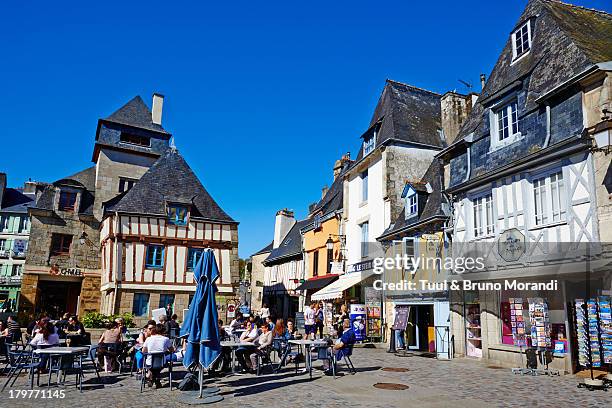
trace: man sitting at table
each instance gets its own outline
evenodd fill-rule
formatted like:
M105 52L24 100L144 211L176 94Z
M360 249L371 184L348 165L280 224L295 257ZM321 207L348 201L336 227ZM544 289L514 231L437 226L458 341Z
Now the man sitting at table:
M247 347L239 347L236 351L236 356L242 368L243 372L248 372L252 368L249 366L250 362L250 358L248 358L253 351L251 347L245 346ZM240 342L255 343L260 334L260 333L257 327L254 323L249 323L246 330L243 333L240 338Z
M167 337L162 335L165 329L163 325L158 324L150 328L151 335L145 340L142 349L144 353L173 353L174 349L172 345L172 341ZM159 375L162 369L162 368L152 368L148 371L147 380L149 387L152 387L154 382L156 388L161 388L161 384L159 379ZM153 362L153 356L147 356L146 364L150 366Z
M83 338L85 331L83 324L78 320L77 316L71 316L68 320L68 324L65 328L64 331L66 335L67 345L72 346L81 346L83 343Z
M355 334L351 326L349 318L343 321L343 332L340 338L336 342L332 348L332 352L335 353L336 361L340 360L344 358L344 356L350 356L352 353L352 348L355 343L356 339ZM329 363L329 358L324 363L326 375L332 375L331 367ZM328 358L332 356L328 351Z

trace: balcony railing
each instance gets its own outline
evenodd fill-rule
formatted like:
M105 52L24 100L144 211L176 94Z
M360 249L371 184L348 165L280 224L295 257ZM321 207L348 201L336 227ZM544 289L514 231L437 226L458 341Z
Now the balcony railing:
M22 275L17 275L13 276L0 276L0 284L20 284L22 280Z

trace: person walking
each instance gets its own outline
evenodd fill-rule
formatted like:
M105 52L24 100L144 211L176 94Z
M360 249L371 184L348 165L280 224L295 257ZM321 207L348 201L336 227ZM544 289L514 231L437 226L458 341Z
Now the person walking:
M317 330L319 333L319 338L321 339L323 338L324 316L323 309L323 305L324 304L320 303L316 304L315 315L315 338Z

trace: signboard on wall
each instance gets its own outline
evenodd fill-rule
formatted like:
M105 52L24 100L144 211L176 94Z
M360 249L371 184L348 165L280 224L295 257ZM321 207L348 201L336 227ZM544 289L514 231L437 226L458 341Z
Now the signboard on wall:
M332 261L331 264L331 268L330 273L335 274L342 274L343 272L344 266L344 262L342 261Z
M57 265L53 265L48 272L52 275L59 276L76 276L80 277L83 276L83 271L79 268L61 268Z
M373 268L373 260L368 260L361 262L350 265L347 266L347 273L355 272L359 272L369 270Z
M235 318L236 310L236 305L232 303L228 303L227 308L227 317L228 319L232 319Z

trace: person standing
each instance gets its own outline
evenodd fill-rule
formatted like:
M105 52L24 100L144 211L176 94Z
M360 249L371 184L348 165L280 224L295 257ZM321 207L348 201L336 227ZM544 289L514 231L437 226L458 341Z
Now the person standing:
M166 308L165 308L167 319L170 320L170 319L173 314L173 309L172 304L167 304Z
M320 303L316 304L315 313L315 338L317 330L319 333L319 338L321 339L323 338L324 316L323 309L323 305L324 304Z
M311 334L314 336L316 329L316 323L315 319L316 315L315 308L316 303L311 301L310 305L305 308L304 313L304 320L305 336L308 340Z
M267 305L267 304L263 303L262 307L259 312L259 314L262 320L265 321L266 318L270 316L270 310Z

